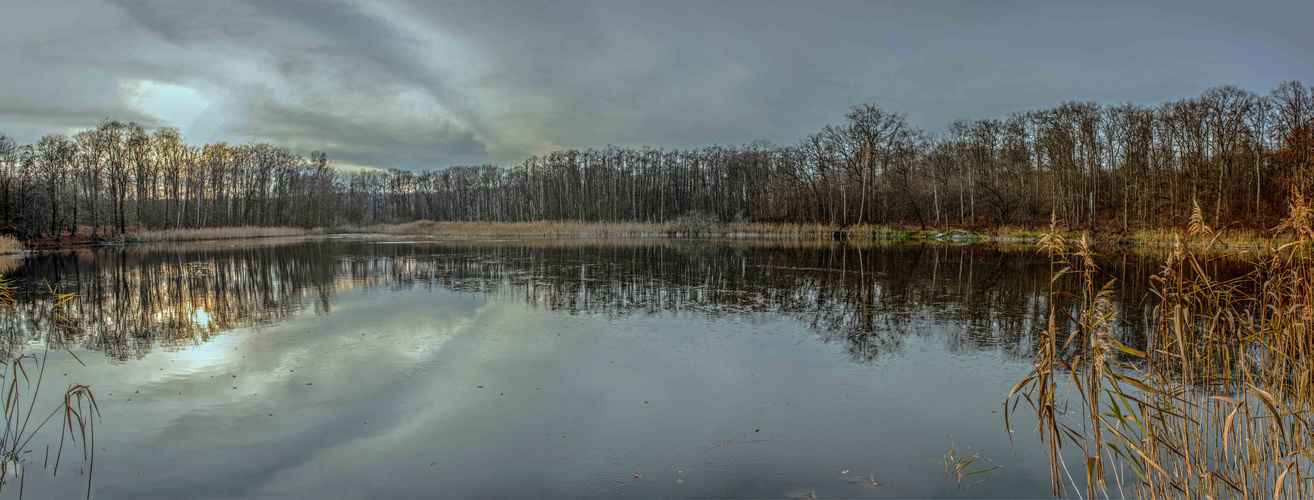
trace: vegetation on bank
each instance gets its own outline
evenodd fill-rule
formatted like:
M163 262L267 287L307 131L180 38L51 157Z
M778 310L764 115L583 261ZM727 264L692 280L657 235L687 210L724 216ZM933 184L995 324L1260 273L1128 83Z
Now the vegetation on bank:
M842 120L790 144L754 143L683 150L614 147L553 152L512 165L459 166L422 171L336 169L323 152L305 156L271 143L189 145L176 128L154 130L110 119L70 137L52 133L28 145L0 135L0 231L26 241L112 238L135 232L247 226L313 228L391 226L427 220L535 224L539 221L579 221L583 224L678 224L691 214L704 214L717 224L784 224L803 228L872 226L942 233L956 229L978 232L999 227L1037 228L1053 212L1067 228L1099 234L1167 233L1185 226L1195 204L1214 227L1236 220L1236 228L1268 229L1285 216L1285 196L1293 189L1314 190L1314 90L1293 80L1263 95L1231 86L1208 88L1200 96L1151 106L1068 101L1051 108L1011 114L1004 118L954 122L941 134L912 128L904 115L869 103L852 107Z
M95 431L100 412L90 386L71 382L59 396L58 405L50 409L40 398L45 369L51 350L67 350L68 346L64 341L68 330L74 329L72 313L67 305L75 297L71 294L52 294L41 314L34 314L27 317L44 347L39 353L25 353L26 341L13 320L21 314L15 309L15 290L10 282L0 279L0 336L4 337L0 345L0 388L5 392L0 433L0 494L6 487L18 489L17 497L22 498L22 488L28 469L36 470L37 457L42 456L42 469L51 469L52 476L57 476L61 465L71 461L79 466L78 473L86 475L87 498L90 498L95 462ZM43 435L47 441L53 441L52 433L55 427L61 428L57 444L48 442L44 456L32 452L40 444L32 442L44 427L51 431ZM53 456L49 444L55 444Z
M305 229L285 227L268 227L242 226L240 227L230 227L164 230L154 231L145 230L127 233L118 238L107 240L111 242L126 242L135 243L208 240L302 236L316 233Z
M86 230L76 237L28 242L29 247L41 249L85 245L315 236L338 234L370 234L443 237L521 237L732 236L834 239L837 232L845 232L843 238L852 240L871 239L950 241L998 241L1030 244L1039 242L1047 233L1014 227L1002 227L975 231L955 230L943 231L871 225L841 227L833 225L748 222L719 223L702 214L665 223L554 221L519 222L461 222L424 220L398 224L381 224L356 227L307 228L245 226L151 231L140 229L123 234L92 239ZM1195 237L1175 240L1173 234L1161 231L1140 231L1118 234L1087 235L1092 244L1128 246L1172 246L1176 240L1191 247L1245 248L1258 249L1274 242L1288 242L1288 237L1281 235L1265 237L1259 230L1233 229L1214 233L1209 238ZM0 237L0 254L22 251L23 244L16 239ZM1074 243L1083 233L1064 231L1059 236Z
M0 255L12 254L20 252L24 249L22 242L12 236L0 235Z
M358 227L306 228L248 226L151 231L140 230L94 239L84 232L81 237L58 240L40 240L31 244L38 248L56 248L68 246L106 244L313 236L340 234L369 234L446 237L509 237L668 236L690 237L717 236L793 237L833 239L837 232L846 232L845 238L859 239L870 238L913 240L947 239L969 241L990 239L1034 241L1030 233L1011 231L994 231L986 233L974 233L960 230L946 232L893 228L868 225L844 228L838 226L817 224L751 223L700 223L682 218L668 223L552 221L522 222L459 222L423 220L398 224L382 224Z
M1307 498L1314 494L1314 343L1309 342L1314 329L1314 205L1294 194L1288 217L1277 227L1291 240L1251 258L1252 271L1235 279L1222 279L1205 271L1211 258L1178 242L1151 283L1158 301L1147 324L1148 345L1144 351L1123 345L1113 333L1119 318L1112 301L1115 282L1094 264L1095 253L1084 238L1071 248L1065 240L1047 233L1039 246L1053 261L1049 327L1042 334L1034 371L1014 388L1006 405L1005 423L1017 418L1018 404L1025 399L1037 416L1036 436L1045 444L1050 459L1053 494L1091 499L1110 495L1144 498ZM1217 232L1207 224L1207 216L1195 208L1188 235L1212 241Z

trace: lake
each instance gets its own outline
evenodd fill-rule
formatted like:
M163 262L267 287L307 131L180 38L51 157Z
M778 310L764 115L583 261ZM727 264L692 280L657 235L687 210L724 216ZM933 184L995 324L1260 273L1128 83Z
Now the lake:
M330 237L95 248L29 255L8 272L21 288L16 315L6 319L8 355L43 352L48 337L51 349L40 407L49 413L69 382L89 383L98 401L92 495L100 498L627 497L1050 497L1048 461L1032 433L1035 420L1017 420L1011 444L1001 409L1006 393L1029 372L1037 334L1047 323L1050 263L1031 246L926 242L842 242L775 239L427 239L387 237ZM1146 284L1163 260L1123 249L1101 256L1102 267L1118 279L1119 336L1137 346L1149 306ZM85 496L89 463L66 449L58 478L42 459L48 444L52 462L61 432L56 421L33 438L21 486L32 498ZM987 481L965 491L947 488L943 468L929 458L944 456L952 444L994 470ZM51 326L47 287L72 293L73 330Z

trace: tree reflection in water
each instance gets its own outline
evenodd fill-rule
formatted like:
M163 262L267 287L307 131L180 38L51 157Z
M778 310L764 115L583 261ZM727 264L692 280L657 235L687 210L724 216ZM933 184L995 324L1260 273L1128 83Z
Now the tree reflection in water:
M867 362L898 351L910 336L941 336L950 350L999 349L1011 357L1029 358L1048 309L1049 263L1031 247L985 244L964 246L936 243L798 241L779 239L674 240L657 238L423 241L328 238L196 243L88 249L33 255L10 274L27 293L19 298L21 314L7 320L6 356L40 334L54 335L54 341L100 351L118 362L139 358L157 347L173 349L199 344L235 328L274 324L311 307L316 314L331 314L335 294L351 288L398 289L427 286L523 303L569 314L614 315L675 313L741 317L750 322L765 317L787 316L808 326L825 341L842 343L856 362ZM1118 306L1124 322L1119 332L1125 344L1142 347L1148 277L1160 267L1158 256L1123 249L1102 255L1101 267L1119 278ZM76 292L77 330L60 332L39 319L48 317L45 282L62 292Z

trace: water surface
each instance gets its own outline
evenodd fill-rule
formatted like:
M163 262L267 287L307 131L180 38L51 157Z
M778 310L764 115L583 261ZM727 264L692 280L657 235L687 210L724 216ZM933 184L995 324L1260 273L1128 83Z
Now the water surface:
M54 351L46 375L59 388L73 381L91 384L100 404L92 495L105 498L616 497L790 497L814 491L817 497L1049 497L1047 461L1023 422L1011 445L1000 407L1008 391L1029 369L1037 331L1047 323L1049 262L1032 248L930 243L876 243L776 240L560 239L435 241L403 238L323 238L133 246L32 255L9 274L28 290L75 291L73 331L39 321L47 307L36 291L20 297L20 317L8 319L10 355L63 346L77 356ZM1160 261L1130 252L1110 252L1100 258L1107 272L1117 277L1122 339L1136 346L1146 310L1144 283ZM67 462L55 479L39 455L60 436L53 424L38 437L23 483L26 495L78 497L86 491L85 461ZM961 493L946 488L943 471L927 457L946 453L951 443L983 456L979 463L1003 466L986 482Z

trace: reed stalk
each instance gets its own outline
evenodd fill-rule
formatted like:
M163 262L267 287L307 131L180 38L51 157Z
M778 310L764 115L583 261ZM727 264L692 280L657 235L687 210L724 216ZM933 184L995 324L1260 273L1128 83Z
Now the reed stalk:
M40 430L53 420L61 424L61 433L52 475L57 476L66 441L70 447L81 449L83 461L87 462L87 498L90 498L92 473L95 461L94 451L95 421L99 416L99 409L90 387L82 384L70 384L63 393L62 403L47 414L34 412L38 405L52 340L47 338L41 353L21 354L0 359L0 386L3 390L3 426L0 430L0 496L13 479L17 479L19 484L18 497L22 498L22 487L27 468L36 466L29 446ZM49 324L52 330L73 328L68 306L74 294L55 294L52 289L52 315ZM14 289L9 282L0 280L0 314L14 314Z
M1019 403L1026 400L1037 417L1036 435L1047 446L1053 495L1091 499L1111 495L1142 498L1306 498L1314 495L1314 435L1310 426L1314 387L1314 209L1298 192L1292 194L1290 214L1275 230L1268 250L1261 256L1250 256L1254 269L1238 278L1222 279L1208 271L1219 232L1207 225L1197 205L1185 236L1206 242L1202 247L1187 247L1178 237L1161 270L1152 280L1155 304L1145 351L1123 345L1112 334L1117 316L1110 299L1113 281L1100 274L1084 237L1071 252L1062 243L1055 224L1040 242L1053 264L1049 328L1043 333L1032 372L1009 393L1005 414L1005 426L1012 426ZM1075 475L1067 460L1079 457L1085 462ZM1059 326L1071 325L1064 335Z

